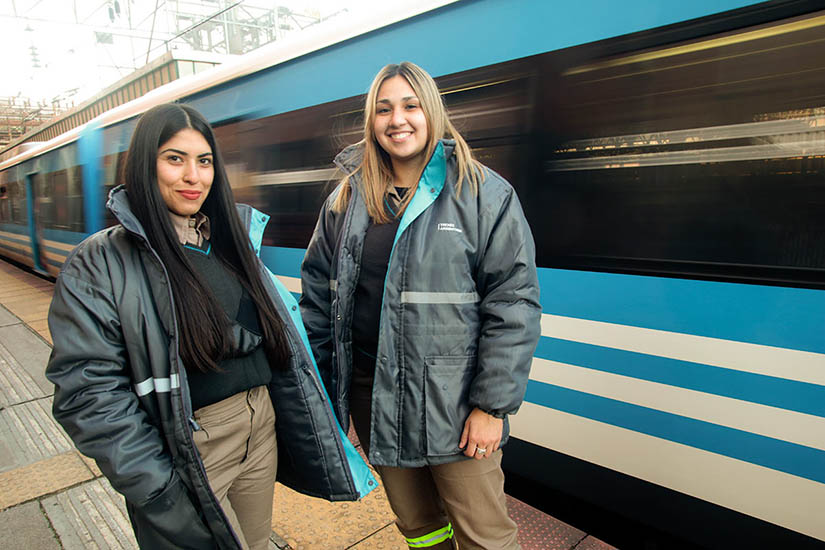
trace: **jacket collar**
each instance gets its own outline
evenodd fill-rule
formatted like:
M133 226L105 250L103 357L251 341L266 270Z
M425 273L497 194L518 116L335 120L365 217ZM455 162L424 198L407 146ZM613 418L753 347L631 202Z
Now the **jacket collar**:
M347 174L353 174L357 171L361 164L363 155L363 142L359 142L344 149L335 157L334 162L337 167ZM449 159L452 156L455 149L455 141L451 139L441 139L440 142L443 145L445 158Z
M148 241L144 229L132 211L129 202L127 190L124 185L120 185L110 190L107 207L126 230ZM270 217L248 205L238 204L236 208L242 224L248 233L256 253L260 252L264 229Z

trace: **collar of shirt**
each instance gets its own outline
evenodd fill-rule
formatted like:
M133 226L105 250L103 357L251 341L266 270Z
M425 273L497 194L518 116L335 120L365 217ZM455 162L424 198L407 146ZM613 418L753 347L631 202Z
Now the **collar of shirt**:
M210 239L210 219L204 214L199 212L192 216L180 216L170 211L169 213L172 224L182 245L191 244L198 246L202 245L204 241Z
M408 188L400 188L393 185L389 185L387 194L390 201L392 201L396 203L401 202L406 195L409 190Z
M387 192L387 200L392 209L396 209L397 206L402 203L407 194L410 190L409 188L405 188L389 185Z

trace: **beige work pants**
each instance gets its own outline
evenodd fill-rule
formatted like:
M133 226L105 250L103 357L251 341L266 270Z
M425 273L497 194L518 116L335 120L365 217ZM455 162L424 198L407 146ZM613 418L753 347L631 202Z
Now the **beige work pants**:
M445 527L451 524L459 550L520 550L517 538L517 525L508 515L504 490L504 477L501 467L502 452L500 449L484 460L467 459L446 464L416 468L405 468L374 466L381 478L399 530L407 540L410 548L430 550L446 550L454 548L451 538L442 540ZM350 403L353 425L366 454L369 452L370 419L373 376L354 369L350 390Z
M202 429L194 433L194 440L204 463L209 482L233 528L247 550L266 550L271 531L272 511L277 461L277 453L275 433L275 416L268 390L265 386L258 386L197 410L193 415Z

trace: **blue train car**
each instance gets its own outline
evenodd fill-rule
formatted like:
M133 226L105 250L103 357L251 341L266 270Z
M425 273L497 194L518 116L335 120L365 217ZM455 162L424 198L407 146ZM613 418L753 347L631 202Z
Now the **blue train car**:
M825 11L814 1L699 0L692 2L582 0L578 2L465 0L427 2L326 29L321 26L291 41L264 47L231 64L167 85L98 117L86 126L0 163L0 254L54 276L72 245L111 221L103 209L107 190L116 184L136 115L160 101L184 101L201 110L215 125L237 198L271 214L261 256L293 293L300 294L299 267L322 201L335 183L334 153L359 138L363 94L376 71L386 63L410 59L436 76L449 109L480 160L506 177L518 191L536 240L543 309L541 337L522 409L512 419L513 439L504 453L510 491L620 547L688 547L821 548L825 542L825 384L825 207Z

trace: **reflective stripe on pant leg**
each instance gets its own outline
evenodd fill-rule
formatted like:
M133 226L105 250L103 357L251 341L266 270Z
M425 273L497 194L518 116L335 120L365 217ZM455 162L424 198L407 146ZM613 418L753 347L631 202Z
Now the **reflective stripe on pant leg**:
M450 522L446 526L437 530L417 538L404 538L410 548L429 548L447 540L453 538L453 530Z

